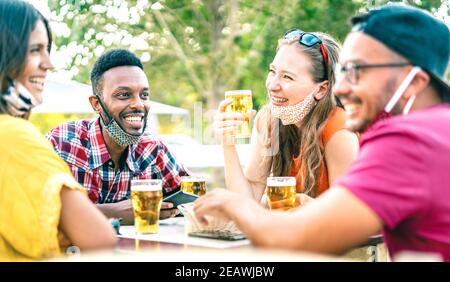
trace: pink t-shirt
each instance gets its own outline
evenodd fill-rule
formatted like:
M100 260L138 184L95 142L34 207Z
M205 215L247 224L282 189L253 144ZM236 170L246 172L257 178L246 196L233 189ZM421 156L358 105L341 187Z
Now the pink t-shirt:
M366 204L380 217L384 224L383 235L391 256L403 250L440 253L445 261L450 261L450 104L434 106L419 112L415 112L405 116L397 116L379 122L362 135L360 152L358 157L347 174L340 179L336 184L346 188Z

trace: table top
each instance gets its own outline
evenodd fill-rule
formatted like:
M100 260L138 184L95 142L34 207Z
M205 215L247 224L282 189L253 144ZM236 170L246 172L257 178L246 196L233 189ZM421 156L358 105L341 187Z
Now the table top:
M80 254L71 256L62 260L77 261L146 261L169 262L177 261L192 262L201 262L205 261L212 262L277 262L300 261L348 261L348 259L312 253L295 251L290 251L275 249L257 248L247 240L233 241L190 237L184 232L184 217L179 217L166 220L161 220L160 229L157 234L149 234L139 235L134 233L134 226L121 226L118 245L113 251L110 250L106 251Z
M250 241L246 239L244 240L230 241L214 239L202 238L188 236L185 230L185 217L175 217L159 221L159 232L155 234L136 234L135 231L134 226L123 226L120 228L119 243L119 247L123 249L152 247L157 245L158 242L160 246L162 245L174 248L192 248L196 247L217 249L236 248L241 248L250 246Z
M355 261L347 258L336 257L306 252L259 248L252 246L222 249L218 249L190 246L185 246L178 244L174 244L159 242L146 241L127 239L120 239L118 250L110 251L85 252L81 254L52 260L53 261L70 261L95 262L99 261L104 262L114 262L118 261L123 262L201 262L309 262Z

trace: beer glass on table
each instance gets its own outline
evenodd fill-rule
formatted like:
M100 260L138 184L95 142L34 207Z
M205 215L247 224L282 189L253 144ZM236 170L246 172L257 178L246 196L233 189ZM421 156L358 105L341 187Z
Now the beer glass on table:
M269 207L272 210L278 210L285 211L291 209L295 207L296 197L296 181L295 177L267 177L267 183L266 194Z
M133 208L135 223L135 230L137 234L155 233L159 232L159 218L163 195L162 190L162 180L156 179L154 180L131 180L131 197Z
M233 134L234 143L239 144L247 144L250 142L251 128L251 113L253 105L252 102L252 94L251 90L231 90L225 92L225 99L232 99L232 104L228 105L226 111L228 112L239 113L243 114L244 119L242 124L240 128L236 130Z
M206 194L206 178L202 176L182 176L181 179L181 190L184 192L194 194L198 196L202 196L202 195Z

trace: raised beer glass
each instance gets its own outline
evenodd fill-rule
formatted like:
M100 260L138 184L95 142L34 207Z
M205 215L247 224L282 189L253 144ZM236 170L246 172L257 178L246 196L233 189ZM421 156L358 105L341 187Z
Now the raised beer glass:
M200 196L206 194L206 181L205 177L201 176L182 176L181 179L181 190L184 192L194 194Z
M267 177L267 184L266 193L268 204L271 210L281 210L285 211L295 207L296 195L296 181L295 177Z
M155 180L131 180L131 197L133 208L135 223L135 230L137 234L155 233L159 233L159 218L163 195L162 192L162 180L157 179Z
M251 128L251 113L253 105L252 102L252 94L251 90L231 90L225 92L225 99L232 99L232 104L228 105L226 111L229 112L239 113L243 114L244 119L242 124L240 128L235 131L232 136L236 144L247 144L250 142Z

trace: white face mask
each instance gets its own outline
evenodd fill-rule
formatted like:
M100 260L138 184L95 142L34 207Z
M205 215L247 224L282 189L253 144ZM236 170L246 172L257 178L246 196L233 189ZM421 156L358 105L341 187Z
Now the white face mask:
M8 86L6 90L2 95L6 105L6 109L8 113L13 116L21 116L27 113L34 107L42 103L42 97L40 96L36 97L25 88L22 84L17 81L14 81L8 78Z
M402 82L390 100L389 100L384 109L384 112L389 113L390 113L399 100L402 96L414 78L421 69L420 67L416 66L411 69L411 70ZM408 114L415 100L416 96L414 93L408 100L403 110L403 115L404 115Z
M315 90L301 101L295 105L283 106L277 106L270 103L270 108L272 113L275 117L280 119L283 125L297 124L304 119L306 115L308 115L317 103L317 101L314 96L316 90Z

